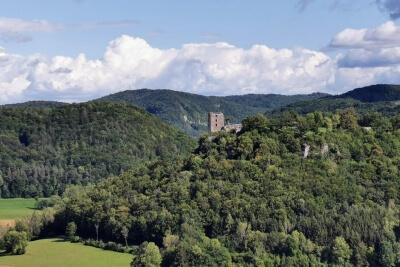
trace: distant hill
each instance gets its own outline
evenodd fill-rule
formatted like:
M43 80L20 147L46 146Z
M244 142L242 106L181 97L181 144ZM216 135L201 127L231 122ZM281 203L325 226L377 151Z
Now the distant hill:
M0 197L22 197L49 196L62 193L68 184L86 185L108 177L112 174L117 175L140 164L159 157L172 158L189 154L196 145L196 141L174 127L136 106L123 103L97 102L89 102L80 104L73 104L51 109L32 108L28 107L16 108L10 108L0 107L0 175L4 181Z
M304 101L321 98L322 97L329 96L329 94L323 93L314 93L310 94L287 95L273 94L255 94L239 95L220 97L228 102L232 102L244 105L248 105L259 108L264 108L270 110L277 108L281 106L300 101Z
M43 108L54 108L66 105L69 105L66 103L54 101L29 101L27 102L1 105L3 107L17 108L22 107Z
M221 97L213 96L205 96L169 90L157 90L142 89L138 90L130 90L117 93L97 99L103 101L123 101L140 106L156 116L174 125L186 133L194 137L198 137L203 133L207 131L208 116L208 112L222 112L226 115L234 116L235 120L233 123L238 123L247 116L263 113L266 111L282 105L286 105L300 100L313 99L326 96L326 94L317 93L309 95L299 95L289 96L269 94L267 95L250 95Z
M358 88L340 95L335 98L345 98L349 97L358 100L362 102L368 102L391 101L395 101L400 100L400 85L377 84L379 85L373 85L361 88Z
M397 102L400 100L400 86L396 85L372 85L362 88L358 88L343 94L334 96L326 96L321 98L305 101L301 101L282 106L272 111L267 111L264 115L271 117L275 117L287 111L295 111L300 114L307 114L315 111L330 112L334 112L338 109L343 109L351 107L356 108L359 113L363 114L371 112L382 112L383 115L390 116L397 114L400 109Z

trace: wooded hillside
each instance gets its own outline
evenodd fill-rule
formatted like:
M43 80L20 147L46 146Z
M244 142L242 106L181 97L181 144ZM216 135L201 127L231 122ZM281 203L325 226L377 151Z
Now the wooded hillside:
M326 96L321 98L308 100L304 101L300 101L279 107L272 111L266 111L266 116L279 117L283 112L290 111L295 111L300 114L305 115L317 111L334 113L338 109L343 109L353 107L361 114L365 114L375 112L379 112L387 116L393 116L399 113L400 109L398 101L400 100L400 86L396 85L388 85L382 84L380 85L373 85L361 88L358 88L343 94L334 96Z
M189 135L197 138L202 134L207 132L208 112L221 112L228 116L232 116L236 119L231 123L239 123L247 116L251 115L262 114L267 110L298 101L303 100L313 99L325 96L327 94L318 93L307 95L295 95L291 96L268 94L218 97L214 96L205 96L168 90L157 90L142 89L138 90L130 90L110 95L99 99L107 101L122 101L140 106L156 116L172 124Z
M0 108L0 176L4 181L1 191L1 197L46 197L63 192L66 185L73 184L86 185L108 177L111 174L117 175L140 164L161 157L175 158L189 153L194 148L195 140L189 137L172 126L138 107L123 103L90 102L88 103L67 105L52 109L44 108Z
M82 191L64 200L64 204L58 207L55 226L64 229L67 222L76 222L77 234L84 237L96 238L95 226L99 225L99 239L123 242L121 230L124 226L129 230L128 243L135 244L154 242L161 250L163 266L256 266L393 266L400 263L399 207L400 193L400 114L390 119L376 113L360 117L354 109L347 109L328 116L316 112L303 117L293 112L284 113L279 119L268 119L261 115L246 118L243 122L243 129L239 134L223 133L202 136L197 151L185 159L172 162L160 160L103 181L93 189ZM308 156L304 156L305 147L310 147Z

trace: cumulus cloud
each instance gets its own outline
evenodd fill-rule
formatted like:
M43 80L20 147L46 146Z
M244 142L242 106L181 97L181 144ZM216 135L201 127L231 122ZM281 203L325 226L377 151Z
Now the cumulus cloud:
M400 27L396 26L393 21L389 21L381 25L376 28L370 29L346 29L339 33L333 38L328 46L330 48L354 48L375 49L392 47L396 47L400 46Z
M351 68L358 67L368 68L369 67L382 67L389 66L400 63L400 27L396 26L393 21L389 21L373 29L345 29L334 37L327 48L330 49L344 49L345 53L339 56L337 61L339 67Z
M333 85L337 88L345 88L350 85L357 87L379 83L392 83L396 84L400 83L400 27L396 26L393 21L389 21L377 27L370 29L346 29L336 35L328 45L326 50L340 50L341 52L334 60L336 63L336 69L334 75L334 81Z
M276 50L263 45L256 45L246 50L222 42L211 44L204 43L183 45L180 49L160 49L150 46L145 40L124 35L110 42L102 58L95 60L88 60L83 53L75 58L62 56L48 58L38 55L26 58L2 52L0 59L3 69L0 79L0 92L3 102L13 102L33 97L37 99L45 96L54 99L75 99L75 101L83 101L121 90L139 88L167 88L182 91L210 95L219 95L253 93L308 93L324 90L326 86L331 80L333 64L329 57L323 53L300 48L291 50L287 49Z
M346 68L363 67L377 67L388 66L398 64L400 64L400 46L395 48L388 48L378 49L377 51L364 49L353 49L348 52L344 55L341 55L338 59L338 66Z
M398 19L400 16L400 0L376 0L376 2L380 10L389 14L390 18L394 20Z
M400 49L393 47L380 50L376 55L366 48L349 49L354 54L341 54L333 59L323 52L301 48L287 49L275 49L262 45L255 45L248 49L243 49L223 42L213 43L198 43L186 44L178 49L159 49L148 44L144 39L123 35L109 43L102 57L96 60L89 60L83 53L75 57L58 56L50 58L40 55L25 57L6 53L5 49L0 49L0 103L6 103L36 99L47 99L69 101L85 101L122 90L142 88L164 88L207 95L225 95L255 93L275 93L286 94L309 93L319 91L338 93L357 87L375 83L400 82L400 64L395 58L400 58ZM372 64L380 61L390 61L390 64Z

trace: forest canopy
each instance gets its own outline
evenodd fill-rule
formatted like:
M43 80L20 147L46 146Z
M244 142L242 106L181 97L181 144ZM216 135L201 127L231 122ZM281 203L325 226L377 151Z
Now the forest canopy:
M195 147L195 140L189 137L164 121L156 118L141 108L124 103L98 102L87 102L89 103L65 105L55 108L43 108L30 107L10 108L0 107L0 175L3 179L3 185L0 191L0 197L48 197L55 194L62 194L68 184L85 185L96 182L107 177L111 174L117 175L142 163L161 157L175 158L189 154Z
M159 247L163 266L322 266L327 265L350 266L393 266L400 263L399 179L400 157L400 115L390 118L385 117L378 113L361 116L353 109L346 109L327 116L319 111L302 116L294 112L286 112L278 119L269 119L261 115L247 117L243 122L243 130L238 133L219 133L202 135L196 151L186 158L169 161L163 158L102 181L93 188L70 195L55 207L57 211L54 222L47 231L63 231L69 221L77 225L76 234L82 237L140 245L139 249L134 253L137 260L144 255L151 243L151 251L157 254ZM122 233L125 226L127 235L126 239Z

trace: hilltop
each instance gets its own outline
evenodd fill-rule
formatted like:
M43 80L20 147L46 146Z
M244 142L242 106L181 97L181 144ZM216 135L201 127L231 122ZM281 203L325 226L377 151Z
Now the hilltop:
M334 112L338 109L343 109L351 107L355 107L360 114L364 114L374 112L381 112L385 115L396 115L400 109L397 102L400 100L400 86L396 85L379 84L355 89L351 91L335 96L327 96L306 101L300 101L283 106L280 107L272 111L267 111L265 114L270 117L275 117L287 111L295 111L300 114L307 114L315 111L328 112Z
M335 97L338 98L350 98L364 102L368 102L391 101L395 101L400 100L400 85L376 84L378 85L373 85L355 89Z
M9 104L2 105L2 107L13 108L25 107L38 108L54 108L64 106L64 105L68 105L68 103L59 102L55 101L47 101L39 100L37 101L29 101L21 103Z
M188 154L194 148L196 141L174 127L136 106L124 103L96 102L90 102L79 104L72 104L50 109L24 107L20 108L10 108L0 107L0 174L5 182L2 188L1 197L22 197L49 196L62 193L68 184L86 185L107 177L112 174L117 175L142 163L150 161L159 157L172 158Z

